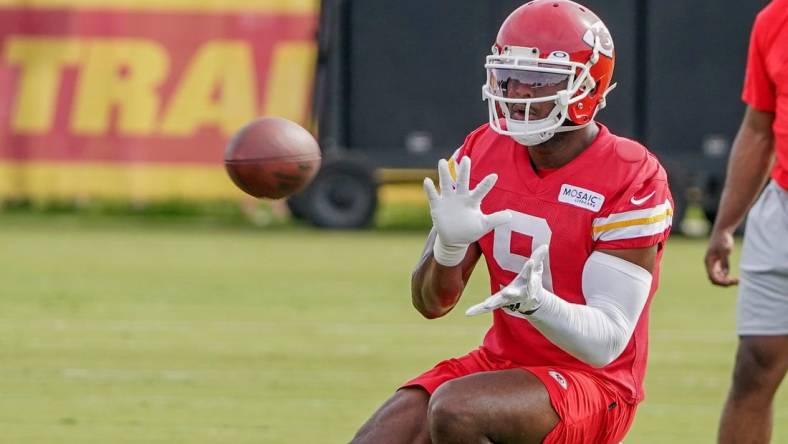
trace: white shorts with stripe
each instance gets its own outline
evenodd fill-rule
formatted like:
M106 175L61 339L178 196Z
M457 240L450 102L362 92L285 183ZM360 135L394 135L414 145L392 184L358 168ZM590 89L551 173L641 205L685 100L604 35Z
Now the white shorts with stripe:
M737 306L737 334L742 335L788 335L788 192L772 181L767 186L749 213L747 219L740 268L741 278Z

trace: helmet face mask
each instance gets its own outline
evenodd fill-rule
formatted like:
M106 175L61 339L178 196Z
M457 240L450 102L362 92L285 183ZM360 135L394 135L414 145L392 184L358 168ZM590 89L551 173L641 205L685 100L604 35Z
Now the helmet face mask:
M597 111L604 107L604 97L610 89L614 58L612 42L606 27L592 12L569 0L535 0L520 7L509 16L502 26L492 52L486 59L487 81L482 89L483 99L487 100L490 125L495 132L510 136L523 145L534 146L549 140L555 133L580 129L591 123Z
M499 99L490 99L491 103L495 103L500 111L495 122L501 131L507 131L501 128L500 116L504 118L506 128L519 131L523 131L529 128L533 131L543 131L550 130L549 126L560 120L561 110L557 104L559 100L556 93L567 88L571 75L547 73L546 76L534 71L522 71L498 70L491 82L490 92ZM525 79L522 73L528 73Z

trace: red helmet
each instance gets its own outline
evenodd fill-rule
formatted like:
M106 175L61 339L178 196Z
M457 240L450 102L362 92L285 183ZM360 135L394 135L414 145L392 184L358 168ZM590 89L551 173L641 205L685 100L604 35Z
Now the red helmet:
M576 130L592 122L597 112L605 106L605 96L616 86L611 84L615 58L613 41L604 23L589 9L570 0L534 0L513 11L501 26L490 56L486 58L487 81L483 88L483 98L488 101L491 127L499 133L509 135L525 145L535 145L549 139L557 132ZM507 97L505 84L512 79L537 87L553 85L551 94L527 98ZM530 106L535 103L554 102L555 106L547 117L537 120L530 119ZM524 104L525 110L523 119L514 119L510 107Z

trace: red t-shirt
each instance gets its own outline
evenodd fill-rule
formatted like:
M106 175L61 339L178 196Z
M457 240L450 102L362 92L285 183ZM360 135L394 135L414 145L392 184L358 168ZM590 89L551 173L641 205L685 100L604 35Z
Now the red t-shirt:
M511 222L499 226L478 241L490 272L490 291L494 292L511 282L536 247L543 244L549 247L543 279L544 287L571 303L586 304L582 289L582 273L588 257L596 249L642 248L664 243L670 230L673 206L665 171L653 155L636 142L613 135L603 125L595 141L576 158L543 178L534 172L527 149L509 137L500 135L484 125L469 135L464 144L451 158L453 164L466 155L471 158L471 187L489 174L498 173L498 182L482 203L482 211L487 214L506 209L514 213ZM636 402L642 399L647 354L649 306L659 280L659 264L663 249L659 248L649 300L637 324L632 338L620 357L604 368L596 369L578 360L551 343L526 320L502 310L495 310L493 324L481 345L488 352L523 366L553 365L583 370L612 383L626 399Z
M747 104L758 110L775 113L774 127L776 160L771 176L783 189L788 189L788 0L774 0L759 13L755 21L751 36L746 73L742 97Z

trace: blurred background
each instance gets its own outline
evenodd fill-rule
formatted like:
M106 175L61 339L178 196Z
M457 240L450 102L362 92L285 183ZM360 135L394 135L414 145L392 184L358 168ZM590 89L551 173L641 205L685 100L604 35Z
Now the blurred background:
M446 357L462 354L480 342L490 320L462 317L464 309L487 295L487 276L481 263L458 310L439 320L426 321L410 306L409 279L431 222L419 183L487 117L480 90L486 76L482 65L502 20L522 2L501 0L410 1L356 0L71 0L4 0L0 2L0 391L1 442L118 443L165 442L210 443L345 442L397 385ZM661 289L653 306L647 394L627 443L712 443L733 360L735 290L712 289L703 270L704 237L716 212L728 154L745 106L739 101L751 22L766 0L585 0L606 23L617 45L616 88L598 119L615 132L646 144L667 168L676 205L674 232L665 254ZM313 131L323 150L323 167L310 188L286 201L258 201L242 194L228 179L221 160L228 137L252 118L273 115L292 119ZM774 442L788 442L788 398L783 387L777 398Z

